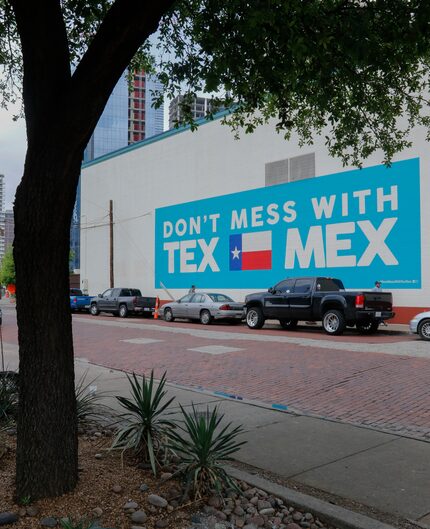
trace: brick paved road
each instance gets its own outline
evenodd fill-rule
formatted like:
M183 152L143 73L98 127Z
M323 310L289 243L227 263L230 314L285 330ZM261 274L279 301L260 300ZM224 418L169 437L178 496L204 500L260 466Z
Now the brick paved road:
M207 328L197 324L134 319L121 320L117 318L77 315L73 317L76 355L97 364L123 370L149 373L152 368L158 377L166 370L170 382L211 391L219 391L266 403L286 405L291 410L355 424L361 424L430 441L430 345L407 335L381 334L370 337L361 337L352 332L342 337L331 338L314 328L291 333L277 329L252 331L242 326L213 325ZM4 328L4 341L16 343L16 331L7 324Z

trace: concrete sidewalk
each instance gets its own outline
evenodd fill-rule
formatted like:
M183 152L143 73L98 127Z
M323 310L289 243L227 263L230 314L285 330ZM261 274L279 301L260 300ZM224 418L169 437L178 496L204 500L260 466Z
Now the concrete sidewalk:
M275 474L286 480L291 480L376 509L397 516L412 519L430 525L430 443L411 439L370 429L305 416L295 415L221 397L169 385L169 395L177 397L172 406L172 412L178 412L178 403L188 407L193 403L201 408L219 406L228 421L243 425L246 430L245 438L248 442L238 454L237 460L258 469ZM99 391L106 391L113 395L129 395L128 382L124 373L76 360L76 377L87 371L87 381L97 378L94 383ZM6 365L12 369L17 367L17 346L5 344ZM109 405L117 406L114 398L110 398Z

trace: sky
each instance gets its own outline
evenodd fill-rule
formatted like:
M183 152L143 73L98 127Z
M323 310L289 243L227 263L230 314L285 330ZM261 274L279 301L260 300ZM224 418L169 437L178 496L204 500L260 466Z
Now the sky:
M26 147L25 121L21 117L17 122L13 121L12 116L18 112L18 108L11 106L8 110L0 109L0 173L5 175L6 198L5 203L6 209L12 209L16 188L22 178Z

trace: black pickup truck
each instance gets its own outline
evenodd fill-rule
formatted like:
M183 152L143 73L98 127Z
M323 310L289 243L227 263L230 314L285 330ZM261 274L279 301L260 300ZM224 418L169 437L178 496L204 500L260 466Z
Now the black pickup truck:
M102 312L109 312L124 318L131 314L141 314L145 316L152 316L155 310L156 297L143 297L139 289L131 288L111 288L91 299L90 306L90 313L95 316Z
M362 334L369 334L375 332L382 321L392 318L394 314L392 310L392 296L391 292L369 291L346 291L342 283L339 279L323 277L304 277L302 278L289 278L280 282L266 292L252 293L245 298L246 321L249 328L258 329L262 327L266 319L278 319L283 329L295 329L299 320L316 322L321 320L325 332L331 335L341 335L346 327L356 327Z

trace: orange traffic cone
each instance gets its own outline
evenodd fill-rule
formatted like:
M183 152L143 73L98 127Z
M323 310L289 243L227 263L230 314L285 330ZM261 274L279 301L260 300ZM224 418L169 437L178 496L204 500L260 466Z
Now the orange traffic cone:
M154 319L158 319L159 315L158 311L159 309L159 298L157 295L156 300L156 301L154 313Z

